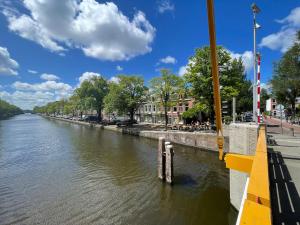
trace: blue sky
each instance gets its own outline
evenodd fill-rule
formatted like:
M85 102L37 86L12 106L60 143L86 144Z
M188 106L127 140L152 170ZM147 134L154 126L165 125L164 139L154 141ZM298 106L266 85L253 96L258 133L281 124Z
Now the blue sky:
M147 83L152 77L159 75L159 68L163 67L172 69L174 73L181 75L184 71L189 57L193 55L195 48L209 44L207 23L206 0L195 1L169 0L146 1L136 0L126 1L66 0L26 0L22 1L14 0L0 0L0 97L25 109L30 109L36 105L42 105L48 102L68 97L79 83L93 75L101 75L110 80L119 73L143 75ZM292 0L278 0L276 1L256 1L262 11L257 17L257 21L262 27L257 33L258 49L262 56L262 80L265 84L271 77L273 62L279 59L282 54L293 42L295 32L300 29L300 5L298 1ZM222 0L215 0L215 7L217 38L217 42L225 47L231 52L233 57L242 57L246 65L248 77L252 79L252 53L253 45L251 1Z

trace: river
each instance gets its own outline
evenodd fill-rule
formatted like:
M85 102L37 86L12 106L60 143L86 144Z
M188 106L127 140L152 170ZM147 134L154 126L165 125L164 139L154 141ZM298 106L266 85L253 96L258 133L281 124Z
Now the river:
M188 224L219 225L234 224L236 213L229 204L229 186L228 173L223 162L219 161L216 153L175 145L174 167L175 181L173 186L161 182L157 177L157 141L79 125L44 118L37 115L24 114L0 122L0 225L13 224L67 224L71 225L88 224L107 225L111 224L146 225L184 225Z

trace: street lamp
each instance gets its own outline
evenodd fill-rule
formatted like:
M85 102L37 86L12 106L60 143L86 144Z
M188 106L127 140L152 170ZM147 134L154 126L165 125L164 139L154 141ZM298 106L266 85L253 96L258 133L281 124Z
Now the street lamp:
M251 6L253 14L253 33L254 47L253 52L254 62L253 69L254 73L253 80L253 118L254 122L257 122L257 106L256 108L257 102L257 96L256 92L257 86L257 80L256 67L257 63L256 48L256 30L260 28L261 27L260 25L256 23L256 14L257 14L261 11L259 7L254 3Z

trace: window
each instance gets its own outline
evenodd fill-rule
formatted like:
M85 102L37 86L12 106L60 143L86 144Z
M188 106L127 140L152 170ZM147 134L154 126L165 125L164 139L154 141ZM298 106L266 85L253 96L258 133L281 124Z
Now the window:
M153 106L153 110L155 113L156 109L156 106L154 104Z
M148 111L151 112L151 105L148 106Z
M272 109L275 109L275 105L271 106L274 108Z
M177 111L177 107L173 107L173 111L176 112Z
M145 105L145 112L147 112L147 105Z
M189 104L187 102L185 105L185 110L186 112L189 108Z

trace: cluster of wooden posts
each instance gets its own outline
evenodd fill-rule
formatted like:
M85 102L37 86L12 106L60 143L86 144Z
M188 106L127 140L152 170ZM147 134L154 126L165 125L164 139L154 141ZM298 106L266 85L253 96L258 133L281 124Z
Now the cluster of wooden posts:
M158 148L158 177L162 180L168 182L166 183L172 184L173 182L174 175L173 174L173 158L174 154L173 147L170 142L166 142L164 137L159 137Z

